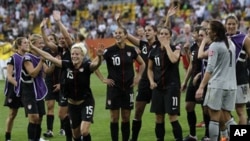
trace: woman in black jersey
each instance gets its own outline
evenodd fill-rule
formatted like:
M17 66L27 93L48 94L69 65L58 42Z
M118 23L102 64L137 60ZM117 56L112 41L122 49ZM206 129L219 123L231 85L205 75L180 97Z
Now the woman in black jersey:
M81 141L81 135L84 141L91 141L90 130L90 126L93 121L94 110L95 104L94 98L90 86L90 75L101 65L103 50L99 49L97 53L98 56L91 62L90 60L83 62L83 58L84 58L87 52L86 48L81 43L77 43L72 46L70 51L71 53L71 61L67 60L60 60L52 56L48 53L41 50L31 45L31 49L35 51L45 58L53 63L57 66L67 70L65 81L64 90L67 95L68 103L69 115L71 122L71 126L73 137L75 141Z
M180 124L178 120L178 117L180 113L180 86L181 88L180 79L179 69L180 51L180 46L174 46L170 45L171 36L172 34L171 29L165 28L161 28L159 37L160 45L154 46L149 54L148 66L147 70L148 76L150 83L150 87L152 90L152 99L150 112L155 113L155 134L158 141L164 141L165 131L165 113L167 113L172 126L174 137L176 141L182 141L182 129Z
M201 69L201 63L202 63L200 59L198 59L198 52L201 41L198 37L203 35L199 35L199 31L201 28L201 26L196 26L193 31L192 33L192 37L193 37L195 42L191 45L189 53L190 63L188 67L187 72L185 76L184 81L182 85L181 90L184 91L187 87L186 96L186 100L185 98L186 104L185 106L187 114L187 119L189 126L189 132L190 134L184 139L185 141L190 140L197 140L196 133L196 127L195 125L197 121L195 120L197 119L196 117L195 106L198 101L196 101L195 96L196 90L197 90L199 85L199 81L194 84L195 79L194 79L197 74L200 73Z
M142 77L138 85L138 87L135 104L135 111L134 118L132 122L132 136L130 141L137 141L138 137L142 124L142 117L147 104L150 103L152 95L152 91L151 91L146 69L145 70L142 75ZM145 63L145 64L147 68L148 55L153 46L154 46L160 43L157 39L157 29L156 27L151 25L147 25L146 27L145 25L145 29L142 27L138 28L138 30L143 30L141 31L143 35L136 37L130 34L128 34L127 38L132 44L136 46L135 48L140 54L140 55ZM120 22L120 16L118 13L116 16L117 24L121 27L123 26ZM137 72L140 70L140 66L136 61L136 70Z
M60 68L56 67L55 67L52 73L46 75L45 80L48 89L48 93L45 98L46 107L47 107L46 115L46 119L47 131L44 133L43 134L45 138L53 137L53 131L54 119L54 115L55 103L58 102L59 102L59 92L60 88L59 79ZM48 18L44 18L40 25L42 36L44 40L45 46L43 50L47 52L48 52L55 57L58 57L58 52L54 50L50 49L54 46L58 46L58 40L57 36L53 33L51 33L48 35L46 35L45 30L45 26L47 23ZM46 65L50 66L53 64L49 61L46 61ZM60 129L62 129L62 123Z
M52 50L50 51L57 53L60 59L65 60L70 60L70 48L73 43L73 41L69 33L66 28L63 24L61 20L61 15L60 11L54 10L53 13L53 17L57 26L58 26L60 31L60 35L58 37L58 44L56 44L53 42L48 42L47 46ZM59 73L59 84L58 86L60 87L59 96L59 103L58 101L59 107L59 117L61 121L61 124L63 129L60 130L60 134L63 135L65 132L66 140L67 141L72 141L72 133L70 129L70 123L68 113L68 104L66 96L67 95L64 90L64 80L66 76L66 70L65 70L62 68ZM42 24L40 28L44 30L45 26L46 28L47 20L49 19L45 19L44 23Z
M114 34L114 38L116 39L116 43L110 47L106 48L103 55L107 65L108 73L107 79L102 78L107 85L106 109L110 110L111 119L110 124L111 135L112 141L118 141L119 125L119 121L120 113L122 119L121 123L122 139L124 141L128 141L130 133L130 119L131 111L134 105L134 94L133 89L135 85L137 85L140 80L145 68L145 64L143 60L140 55L136 52L135 48L126 44L125 41L127 37L127 30L121 27L118 27ZM140 70L135 77L134 64L135 59L141 65Z
M17 51L11 57L9 61L7 63L7 77L5 85L5 89L4 93L6 97L5 100L4 106L10 107L9 108L9 114L6 120L6 124L5 139L6 141L11 140L11 133L14 122L14 120L18 112L19 107L23 107L21 100L20 93L20 85L21 67L21 63L23 55L27 52L28 52L29 46L28 41L26 37L17 37L13 44L13 48Z

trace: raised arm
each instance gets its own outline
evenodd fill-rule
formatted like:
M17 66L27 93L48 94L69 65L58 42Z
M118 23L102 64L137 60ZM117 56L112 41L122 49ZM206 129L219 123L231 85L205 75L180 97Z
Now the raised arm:
M134 36L129 33L128 34L127 38L133 45L138 46L139 46L140 42L140 39ZM120 13L116 13L115 15L115 19L117 24L119 27L123 27L122 22L121 24L121 20Z
M170 39L167 39L163 37L159 37L159 40L161 44L165 49L168 56L172 64L173 63L177 63L175 62L179 61L180 57L180 49L182 49L178 46L175 47L177 48L173 51L170 46Z
M170 17L176 14L177 8L179 7L173 7L173 6L169 8L167 14L165 18L165 21L163 25L165 27L171 27Z
M97 51L97 55L93 60L90 66L90 70L95 71L98 69L101 64L103 59L102 54L103 56L103 48L101 47L102 48L98 48Z
M58 59L55 57L54 57L50 54L49 53L42 50L36 47L30 42L30 47L32 51L34 51L44 58L50 61L56 65L56 66L61 67L62 67L62 61Z
M60 31L64 37L66 41L68 46L71 46L73 43L73 41L68 31L67 30L67 29L63 24L61 21L61 17L60 13L61 15L60 11L54 10L53 12L53 16L55 20L55 21L58 26L60 30Z
M57 52L58 50L57 45L53 42L49 40L47 35L46 34L44 30L45 30L47 22L48 22L48 18L44 18L40 25L40 29L41 29L42 36L44 40L45 45L50 48L53 52Z

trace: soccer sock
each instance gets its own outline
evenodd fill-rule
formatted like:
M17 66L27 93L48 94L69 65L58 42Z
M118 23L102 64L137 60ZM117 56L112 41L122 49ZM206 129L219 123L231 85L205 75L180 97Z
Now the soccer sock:
M60 129L64 129L63 124L63 120L60 120Z
M91 137L90 133L86 136L82 136L82 141L91 141Z
M237 124L234 120L234 118L231 118L230 120L225 123L225 124L227 128L228 133L230 136L230 125L236 125Z
M6 132L5 135L5 140L11 140L11 133L10 132Z
M192 136L196 136L196 125L195 125L197 121L195 112L193 111L191 112L187 112L187 117L190 130L190 135Z
M51 131L53 131L54 115L47 115L47 129Z
M155 126L155 132L157 139L157 141L164 141L165 131L165 124L163 123L156 123Z
M34 140L36 136L36 131L37 133L36 129L37 131L36 127L37 129L37 125L32 123L28 123L28 130L27 128L28 132L28 139L30 140Z
M182 131L182 127L180 125L179 121L177 120L173 122L171 122L172 127L172 131L174 135L176 141L182 141L183 140Z
M36 133L36 137L35 137L38 141L40 139L42 130L41 125L42 124L36 124L36 130L37 128Z
M139 132L140 132L141 127L142 123L141 119L140 121L136 120L133 120L132 125L132 139L133 141L137 141Z
M129 140L130 132L130 122L122 122L121 124L122 138L123 141L128 141Z
M219 133L219 123L215 121L210 121L209 124L209 136L211 141L216 141L218 139Z
M209 137L209 126L210 116L207 114L203 114L203 117L205 125L205 136L208 137Z
M117 123L112 123L111 121L110 125L111 135L112 141L118 141L118 135L119 131L118 133L119 124Z
M66 137L67 141L72 141L72 133L70 123L69 117L67 116L63 119L63 123Z

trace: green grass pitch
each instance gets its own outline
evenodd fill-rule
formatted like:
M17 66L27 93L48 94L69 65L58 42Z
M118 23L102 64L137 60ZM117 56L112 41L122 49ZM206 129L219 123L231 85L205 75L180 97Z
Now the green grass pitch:
M111 141L110 135L110 131L109 127L110 119L109 111L105 109L106 85L101 82L96 76L95 74L92 74L91 79L91 86L93 94L95 98L96 103L94 119L94 123L91 126L91 135L93 141ZM139 141L151 141L156 140L154 131L154 127L155 119L154 114L149 112L150 103L148 104L145 110L143 117L143 121L141 131L139 135ZM13 127L12 134L12 141L23 141L27 140L27 127L28 119L25 117L23 108L20 108ZM5 121L8 114L8 108L3 106L4 100L4 96L3 92L4 86L4 81L0 81L0 98L1 102L0 113L0 141L4 141L5 129ZM183 131L183 137L189 134L189 130L186 116L185 105L185 93L182 93L181 100L181 114L179 118ZM54 137L47 140L54 141L64 141L65 137L59 135L59 129L60 124L58 116L57 104L55 110L54 133ZM165 120L166 133L165 138L166 141L174 141L172 130L171 126L168 119L167 114ZM197 122L203 121L202 120L201 106L198 104L196 107ZM199 140L204 134L204 128L197 128L197 135ZM105 77L107 74L107 70L104 62L100 68L100 70ZM44 115L42 125L42 133L46 132L46 117ZM181 64L180 68L181 78L184 79L184 72ZM131 116L131 122L134 115L134 109ZM121 141L121 130L119 136Z

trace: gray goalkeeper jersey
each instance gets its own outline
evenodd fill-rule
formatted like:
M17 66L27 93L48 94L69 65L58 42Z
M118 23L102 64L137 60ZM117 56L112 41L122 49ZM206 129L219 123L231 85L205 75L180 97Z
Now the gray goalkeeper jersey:
M212 74L210 79L208 83L208 87L211 88L215 88L229 90L237 89L236 76L236 69L235 64L236 66L235 51L235 45L231 42L233 41L229 40L229 49L227 48L225 43L223 42L213 42L210 46L209 48L208 65L206 69L206 72L208 72Z

